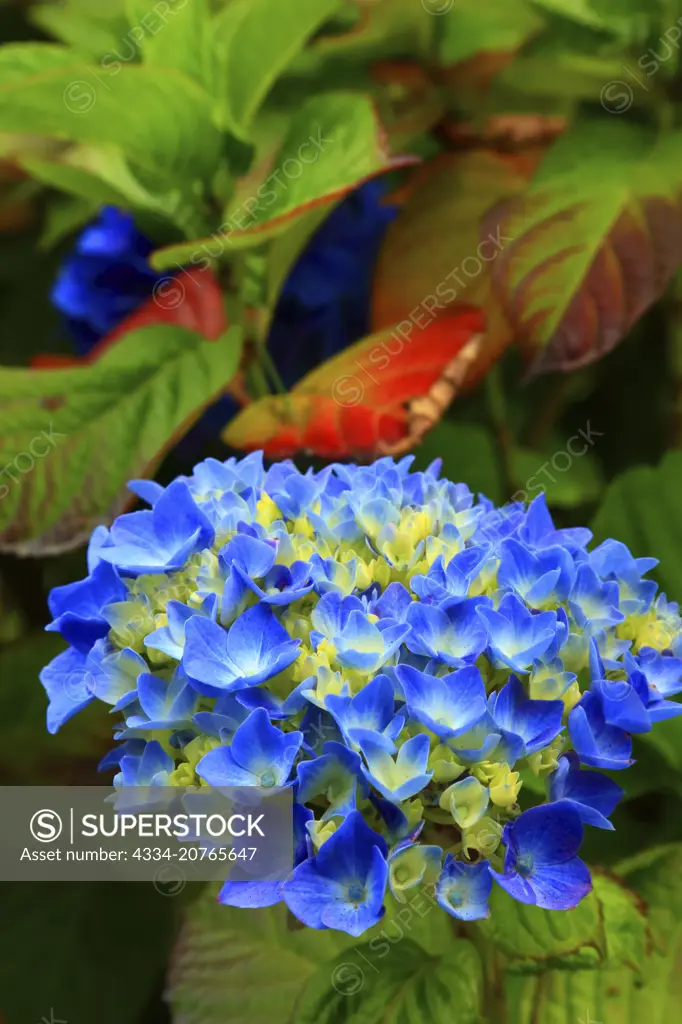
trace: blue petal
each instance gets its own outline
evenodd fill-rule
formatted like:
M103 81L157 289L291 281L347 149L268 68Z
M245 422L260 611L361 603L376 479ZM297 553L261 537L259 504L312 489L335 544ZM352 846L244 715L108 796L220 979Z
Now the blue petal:
M49 699L47 714L47 727L50 734L55 734L64 723L79 711L86 707L94 698L87 685L88 675L86 668L86 655L74 648L70 648L55 657L41 672L39 677Z

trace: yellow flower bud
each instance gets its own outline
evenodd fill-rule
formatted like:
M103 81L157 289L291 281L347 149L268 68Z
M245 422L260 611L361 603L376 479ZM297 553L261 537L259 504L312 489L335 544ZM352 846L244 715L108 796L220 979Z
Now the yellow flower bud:
M490 798L493 804L505 808L509 808L515 804L522 786L518 772L512 772L507 764L502 764L497 773L490 782Z

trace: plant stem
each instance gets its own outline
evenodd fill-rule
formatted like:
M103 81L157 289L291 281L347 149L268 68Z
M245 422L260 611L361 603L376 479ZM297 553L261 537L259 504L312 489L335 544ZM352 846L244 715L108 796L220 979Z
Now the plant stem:
M510 496L514 489L514 476L512 466L512 448L513 440L508 423L507 407L500 367L496 362L491 368L486 377L486 399L489 418L496 437L500 475L505 495Z
M667 349L668 363L671 382L671 397L672 405L669 432L669 442L672 447L682 448L682 274L677 274L673 281L667 299Z
M272 386L277 393L284 394L288 391L283 382L265 342L261 342L258 346L261 364L266 375L269 379Z

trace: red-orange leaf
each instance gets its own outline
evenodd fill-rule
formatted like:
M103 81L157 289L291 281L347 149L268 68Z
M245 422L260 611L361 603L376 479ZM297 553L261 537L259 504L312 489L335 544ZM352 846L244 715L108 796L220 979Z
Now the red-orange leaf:
M262 449L272 458L288 457L302 450L327 458L370 458L381 452L397 452L411 448L438 419L453 387L458 387L460 370L476 353L484 325L482 312L471 307L458 307L425 325L422 329L385 331L362 340L305 377L288 395L266 397L246 407L228 426L223 436L228 445L247 450Z

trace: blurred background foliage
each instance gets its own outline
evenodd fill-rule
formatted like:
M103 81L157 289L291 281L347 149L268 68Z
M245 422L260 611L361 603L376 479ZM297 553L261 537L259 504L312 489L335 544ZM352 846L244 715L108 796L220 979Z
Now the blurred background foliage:
M6 0L0 7L0 223L0 468L13 466L40 432L53 429L67 440L26 470L0 474L0 770L4 785L97 783L96 765L110 745L110 724L93 708L49 738L38 672L60 647L44 629L49 588L85 574L84 537L131 501L122 488L127 478L151 474L166 482L209 454L221 458L263 445L272 456L295 455L299 466L413 450L419 469L442 457L443 473L500 503L544 489L557 524L590 524L598 541L610 535L661 561L654 574L671 600L682 599L682 129L681 0L485 0L299 0L188 0L159 33L137 29L156 8L144 0L79 0L37 4ZM6 1024L51 1019L151 1024L171 1019L163 997L165 966L186 898L168 899L148 886L4 886L0 966L0 1010ZM682 747L674 720L639 738L626 799L613 816L617 834L590 833L585 858L608 867L649 845L682 841ZM321 126L336 143L261 205L248 202L309 140ZM100 233L97 267L77 259L78 238L111 205L127 216L123 257L114 253L119 222ZM215 259L192 259L226 222L230 238ZM476 258L479 241L502 233L509 240L489 263ZM139 241L147 245L135 280L118 272ZM393 354L374 379L370 354L384 340ZM429 405L428 431L417 413L445 382L448 400ZM455 270L464 279L450 299L437 289ZM478 336L474 363L463 368L459 353ZM421 302L435 293L442 302L435 317ZM179 300L157 286L182 281ZM334 388L351 380L361 396Z

